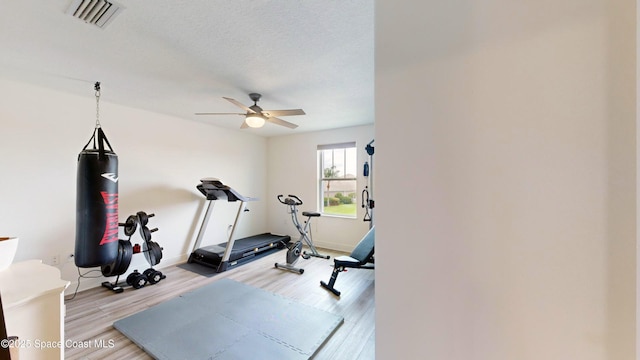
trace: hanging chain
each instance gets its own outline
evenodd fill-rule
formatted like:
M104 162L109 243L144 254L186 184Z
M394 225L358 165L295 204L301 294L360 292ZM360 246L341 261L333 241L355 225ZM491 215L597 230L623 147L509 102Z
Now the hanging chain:
M99 119L99 108L100 88L100 82L96 82L94 88L95 88L96 106L96 129L97 129L101 127Z

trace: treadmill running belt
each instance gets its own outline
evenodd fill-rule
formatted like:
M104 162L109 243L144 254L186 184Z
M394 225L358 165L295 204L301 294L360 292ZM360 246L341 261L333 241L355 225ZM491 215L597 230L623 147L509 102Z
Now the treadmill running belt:
M228 262L223 263L222 261L227 244L225 243L203 247L195 250L189 258L189 263L194 262L208 267L218 268L218 272L224 271L229 267L238 265L255 259L256 255L283 248L283 244L290 242L290 237L286 235L276 235L269 233L264 233L257 235L235 240Z

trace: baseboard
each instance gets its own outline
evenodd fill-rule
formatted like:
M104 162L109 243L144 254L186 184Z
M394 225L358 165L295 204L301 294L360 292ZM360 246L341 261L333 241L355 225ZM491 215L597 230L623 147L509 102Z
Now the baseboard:
M84 269L80 272L86 273L93 270L96 271L86 275L89 277L84 277L80 278L80 286L78 286L78 277L75 281L71 281L70 285L65 289L64 296L68 299L76 293L97 287L101 287L103 282L108 281L115 281L115 277L107 278L103 276L99 276L94 278L89 276L95 276L100 273L100 268L96 268L92 269ZM160 270L167 267L184 263L188 260L188 255L185 254L180 256L169 259L162 259L161 263L153 267L159 271ZM128 273L133 272L134 269L130 267L125 274L120 276L121 281L125 280Z
M331 250L336 251L344 252L348 254L349 253L354 249L343 244L335 243L322 242L318 241L314 241L314 246L318 248Z

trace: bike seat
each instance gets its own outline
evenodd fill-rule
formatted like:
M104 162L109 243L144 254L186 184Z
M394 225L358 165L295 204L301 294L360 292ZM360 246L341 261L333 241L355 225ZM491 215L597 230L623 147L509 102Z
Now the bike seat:
M304 216L311 217L320 217L321 215L320 213L316 212L309 212L306 211L302 212L303 217Z

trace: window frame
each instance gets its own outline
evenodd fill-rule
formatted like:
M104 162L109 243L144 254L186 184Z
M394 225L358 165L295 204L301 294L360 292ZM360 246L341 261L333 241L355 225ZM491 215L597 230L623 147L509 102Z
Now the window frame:
M317 145L317 166L318 170L317 183L317 195L318 193L317 209L323 216L344 218L351 219L357 219L357 202L358 180L357 176L358 158L357 145L355 141L348 142ZM325 196L325 181L353 181L355 186L354 193L353 202L355 205L355 210L353 214L338 214L325 212L324 200ZM331 155L335 155L335 150L340 150L340 149L344 150L343 167L341 170L343 173L342 177L325 177L324 165L326 162L324 158L324 154L326 150L334 150ZM353 165L355 174L346 174L347 165L348 151L347 149L353 149L354 153ZM335 163L335 159L332 159L331 164ZM354 175L351 177L346 177L346 175Z

